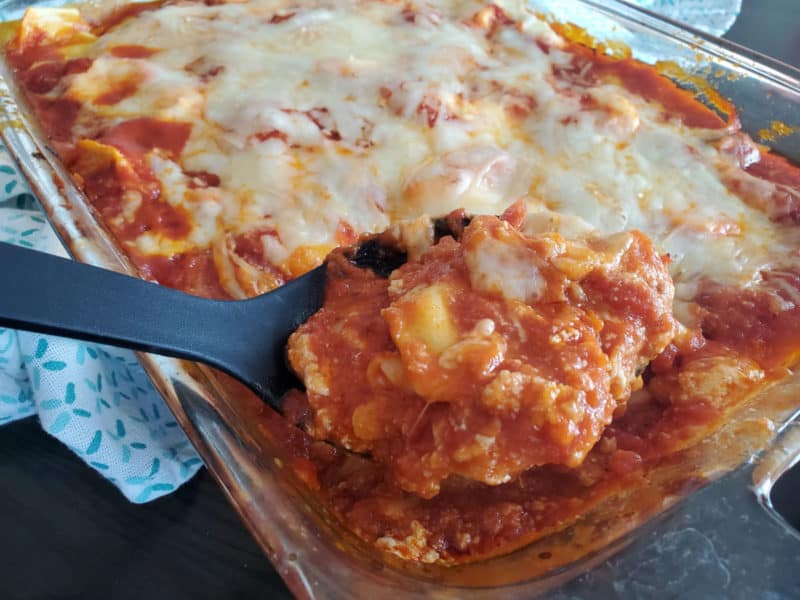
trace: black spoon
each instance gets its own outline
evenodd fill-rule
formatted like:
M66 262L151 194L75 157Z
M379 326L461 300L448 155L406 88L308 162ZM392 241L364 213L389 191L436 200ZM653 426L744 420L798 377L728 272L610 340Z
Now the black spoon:
M248 300L230 301L204 299L139 279L5 243L0 243L0 266L8 281L0 296L0 326L75 338L201 362L216 367L240 380L278 411L281 406L281 399L288 389L300 385L285 361L285 345L290 334L322 306L327 268L323 265L269 293Z

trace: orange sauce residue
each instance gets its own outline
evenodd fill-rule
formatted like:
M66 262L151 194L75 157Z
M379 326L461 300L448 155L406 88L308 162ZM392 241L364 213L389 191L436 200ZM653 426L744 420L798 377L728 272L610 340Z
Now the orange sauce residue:
M763 128L758 131L758 137L765 141L775 141L779 138L789 136L795 133L800 133L800 126L791 126L779 121L772 121L769 128Z
M673 61L662 61L653 66L632 58L629 49L618 50L617 45L599 42L584 30L573 24L564 24L552 22L551 27L569 42L567 49L583 64L591 63L590 72L599 79L609 79L617 81L627 89L647 100L659 103L664 109L666 115L678 115L686 126L714 129L722 129L731 125L738 127L738 117L732 104L718 93L706 80L689 74ZM678 87L676 83L692 87L695 91ZM705 99L707 105L700 101L701 97ZM718 113L725 115L724 120Z
M549 23L553 30L567 40L571 42L585 46L594 50L599 54L603 54L611 56L618 59L631 58L632 54L630 47L623 43L618 41L612 40L601 41L591 35L583 28L573 23L563 23L550 20Z

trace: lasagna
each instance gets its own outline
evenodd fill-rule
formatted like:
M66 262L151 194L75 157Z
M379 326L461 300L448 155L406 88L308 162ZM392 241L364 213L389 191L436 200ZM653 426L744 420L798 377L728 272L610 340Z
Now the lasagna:
M414 2L387 0L162 0L126 5L105 3L77 8L30 8L9 33L5 57L51 145L115 241L145 278L198 295L235 300L266 292L318 265L336 248L389 229L411 259L385 278L349 268L344 250L331 255L331 286L325 309L294 336L289 353L308 390L287 398L286 417L305 426L303 435L277 417L264 417L293 457L288 465L359 538L406 559L451 564L502 554L567 525L604 497L644 481L659 462L710 434L753 393L786 376L800 351L800 169L757 144L741 130L734 108L721 99L707 106L651 66L583 44L573 27L549 22L521 1L435 0ZM456 225L439 242L431 220L444 217ZM312 434L369 455L357 456L317 440ZM342 362L342 348L358 358L355 371Z

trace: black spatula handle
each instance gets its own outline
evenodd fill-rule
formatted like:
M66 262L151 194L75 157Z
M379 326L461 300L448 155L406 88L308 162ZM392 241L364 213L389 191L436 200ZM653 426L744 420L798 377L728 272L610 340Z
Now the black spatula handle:
M3 243L0 247L0 263L8 283L0 296L0 325L121 346L139 350L189 358L193 352L187 349L197 337L195 331L217 311L213 303L152 283L47 254Z
M320 268L270 294L244 301L219 301L200 298L138 279L35 251L0 243L0 264L8 282L0 297L0 325L43 333L71 337L207 363L220 368L241 380L278 409L281 396L294 381L285 364L283 352L288 334L321 306L324 289L324 267Z

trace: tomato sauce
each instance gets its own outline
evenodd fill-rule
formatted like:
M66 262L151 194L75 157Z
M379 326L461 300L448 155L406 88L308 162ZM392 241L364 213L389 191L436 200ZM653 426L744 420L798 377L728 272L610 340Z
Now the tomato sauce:
M26 71L23 78L23 83L26 89L35 94L45 94L53 90L63 77L67 75L82 73L88 70L91 66L92 60L86 57L82 57L66 61L60 61L56 60L39 63L34 67Z
M73 138L73 129L81 109L81 103L77 101L67 98L52 99L44 97L34 99L35 110L40 123L53 142L71 142Z
M23 46L18 41L12 41L7 50L6 56L9 63L15 71L22 73L29 70L35 63L54 62L62 61L63 59L57 44L48 44L43 42L46 38L44 31L35 31L27 36Z
M139 83L135 81L130 81L120 84L114 89L102 94L94 99L93 104L100 106L108 106L116 104L136 93L139 87Z
M184 208L172 206L162 198L159 182L144 162L145 154L157 149L175 158L180 154L191 132L191 124L143 118L124 121L100 133L96 141L117 148L128 159L126 163L84 160L83 154L72 146L74 128L82 107L80 102L67 98L53 98L49 95L66 76L87 71L92 65L91 59L81 58L64 61L60 56L57 47L47 46L42 49L34 45L9 54L9 61L17 70L26 93L42 125L52 141L57 143L74 176L114 234L122 242L135 240L142 232L153 231L172 239L184 239L191 231L191 218ZM139 257L134 262L150 276L157 274L161 283L182 286L216 297L227 297L220 285L211 260L181 255L174 260L149 262ZM114 104L136 92L137 82L131 82L98 97L94 104L103 105ZM133 192L140 196L142 202L131 221L119 223L118 219L123 207L123 195ZM132 57L149 55L138 47L120 47L116 53ZM176 270L187 268L195 274L188 277ZM168 273L170 265L175 269L176 273ZM208 176L207 181L214 183L214 176Z
M110 48L109 52L112 56L120 58L127 58L136 59L147 58L159 51L156 49L138 45L120 45Z
M143 233L152 231L171 239L183 239L191 232L191 222L189 213L182 206L173 206L161 198L158 199L142 203L131 222L125 226L117 229L119 237L124 240L135 240Z
M130 177L136 177L132 174L121 172L117 165L110 163L96 169L88 170L76 169L74 165L70 165L75 180L90 200L95 209L99 212L104 219L110 220L119 215L122 210L121 198ZM158 190L152 189L149 193L144 195L145 198L158 194Z
M189 137L192 127L190 123L185 123L161 120L147 117L142 117L121 122L105 132L98 138L99 142L113 146L128 156L140 160L146 153L155 149L165 150L169 156L175 157L179 156Z
M698 304L703 308L702 329L705 338L716 341L754 359L767 371L782 370L787 367L786 360L796 352L800 338L800 307L779 310L778 303L789 300L776 292L752 290L742 290L717 286L708 286L698 295ZM800 274L767 275L767 281L780 277L785 283L784 289L793 289L800 298Z
M212 254L209 249L176 254L168 257L164 256L143 255L135 251L128 249L129 256L145 278L163 285L195 295L210 298L229 300L230 296L220 284Z

